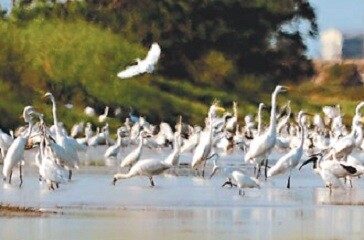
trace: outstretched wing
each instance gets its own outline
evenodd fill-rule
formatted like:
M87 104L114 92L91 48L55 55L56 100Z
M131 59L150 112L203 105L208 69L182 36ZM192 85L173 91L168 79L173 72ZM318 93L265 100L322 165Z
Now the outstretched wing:
M130 66L126 68L126 69L122 71L117 74L118 77L123 79L132 77L136 75L140 74L140 70L138 65L132 65L134 66Z
M161 53L161 49L158 43L153 43L144 61L148 63L150 65L155 65L158 61Z

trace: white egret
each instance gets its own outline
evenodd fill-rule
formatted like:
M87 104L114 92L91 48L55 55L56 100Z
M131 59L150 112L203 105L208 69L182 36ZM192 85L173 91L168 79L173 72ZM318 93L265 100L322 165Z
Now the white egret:
M205 131L201 133L200 139L198 144L193 155L193 157L191 165L192 169L196 169L201 166L203 166L202 177L204 177L204 170L206 163L207 159L210 157L212 150L213 129L212 124L213 124L212 119L212 118L216 113L218 111L225 111L225 109L221 107L220 107L215 103L214 102L209 109L208 115L208 119L206 125Z
M119 179L125 179L130 178L136 176L146 176L149 178L151 186L153 187L155 185L153 179L153 175L158 175L162 173L166 170L173 166L172 165L163 161L161 161L157 159L144 159L137 162L130 168L129 172L125 174L123 173L118 173L114 175L113 180L113 185L115 185L116 181Z
M247 162L251 159L252 159L266 155L268 157L271 150L272 150L276 143L276 124L277 126L276 119L276 100L278 93L284 92L287 91L287 88L283 86L278 85L272 94L271 101L271 107L270 124L268 130L263 134L253 139L250 144L248 151L245 156L245 161ZM266 178L268 159L266 159L266 165L265 172Z
M10 146L6 155L3 162L3 171L2 169L3 177L4 181L8 180L9 184L11 183L12 172L15 165L19 163L20 179L20 185L21 187L23 181L22 178L22 170L21 161L23 158L25 146L28 139L31 133L34 124L31 116L34 112L34 108L33 107L30 111L29 108L25 111L24 119L29 122L29 125L27 131L15 139Z
M236 183L239 189L239 194L240 196L244 196L245 195L244 188L260 188L260 185L259 180L253 177L250 177L240 171L236 170L232 172L232 177L233 179Z
M341 115L341 110L340 105L335 105L337 106L326 106L322 107L322 110L326 116L330 119L334 119L336 117Z
M98 126L94 136L92 136L92 130L91 125L90 123L90 128L87 129L87 136L85 131L85 138L89 139L87 141L87 145L92 146L104 145L104 144L108 145L107 143L108 135L109 137L108 127L107 125L101 128L101 132L100 133L100 129Z
M323 132L325 131L325 126L324 121L320 115L321 114L315 114L313 118L313 123L315 127L316 131Z
M54 190L54 184L58 189L58 184L67 182L68 175L68 171L57 163L57 159L52 148L49 144L50 142L47 137L43 132L43 135L36 157L38 160L37 164L39 168L40 179L46 182L49 188L50 189Z
M87 106L86 108L85 106L84 112L87 116L92 117L94 117L96 114L95 109L89 106Z
M79 144L88 145L88 141L89 141L93 134L92 128L92 124L89 122L87 122L86 125L84 132L85 136L86 137L76 138L76 140Z
M360 125L360 122L364 123L364 118L361 117L360 113L357 107L356 111L357 110L353 118L352 123L352 129L350 133L351 134L346 135L346 136L339 139L332 145L331 156L335 159L341 159L346 160L347 156L352 152L356 145L356 138L359 127L361 131L362 130ZM363 103L358 103L359 109L362 104Z
M161 50L160 46L156 42L152 44L150 49L145 59L141 60L142 59L137 58L137 64L135 65L129 66L124 70L118 73L117 75L118 77L123 79L128 78L144 73L150 73L154 71L155 66L160 58Z
M13 137L6 133L1 130L3 129L0 129L0 142L1 158L3 159L5 156L9 148L14 140Z
M177 166L179 163L179 158L181 151L181 140L182 142L181 135L182 128L181 117L180 120L179 130L174 133L174 138L173 151L169 154L165 160L165 164L166 163L173 166Z
M27 106L25 107L24 107L22 115L23 118L25 123L30 123L31 120L32 122L32 118L31 114L35 112L35 110L33 106Z
M232 183L232 172L238 169L236 167L228 166L221 166L217 164L217 160L218 160L220 156L217 154L215 154L215 158L213 160L213 168L210 177L210 179L215 175L218 170L221 170L223 174L226 178L226 182L224 183L223 183L222 187L224 187L226 185L230 185L230 187L237 186L236 184Z
M144 159L137 162L130 168L129 172L125 174L121 173L114 174L113 182L114 186L118 179L123 179L130 178L136 176L147 176L149 179L152 187L155 185L153 180L153 176L158 175L169 169L174 166L178 165L179 160L180 146L180 141L181 129L174 134L175 140L174 149L172 153L165 159L161 161L157 159Z
M82 122L74 124L72 128L71 127L71 132L70 136L73 138L74 138L78 135L83 132L84 127L84 123L82 120Z
M302 164L299 168L299 170L305 165L313 161L314 172L319 174L324 182L325 186L329 188L331 194L333 188L344 188L343 184L340 180L340 178L344 178L355 175L357 173L357 169L353 166L351 166L344 162L335 160L331 160L325 159L327 160L322 161L324 156L321 152L317 154L311 155L311 157L302 163Z
M282 174L288 171L289 171L289 176L287 182L287 188L290 188L290 184L291 172L298 164L303 154L303 148L305 137L305 127L303 123L303 118L306 113L302 111L300 111L298 116L298 120L301 130L301 137L299 146L290 150L287 154L283 155L268 171L268 177L270 177L278 174Z
M249 159L249 163L250 162L256 165L254 167L254 170L257 171L256 177L259 178L262 164L263 164L265 159L266 159L266 154L263 154L263 155L256 157L252 159ZM260 103L258 107L258 112L257 117L258 123L256 137L260 136L262 133L262 111L265 106L265 104L264 103Z
M104 113L98 117L98 121L101 123L105 123L103 122L107 121L108 118L109 106L106 106L104 110Z
M143 139L147 137L149 137L151 136L144 131L141 131L139 134L138 141L139 139L139 145L132 151L121 161L120 166L121 167L127 167L131 168L133 165L137 163L141 156L143 147Z
M185 152L192 151L195 149L199 142L202 129L200 126L197 126L193 128L193 132L192 133L189 137L189 138L183 141L183 144L181 148L181 153Z
M56 138L56 142L60 147L64 149L65 154L62 154L58 157L62 157L60 159L64 165L68 168L69 168L69 179L71 179L72 175L72 170L70 169L74 168L78 169L79 167L79 158L77 152L77 148L80 147L76 140L65 135L64 133L59 126L58 121L57 115L56 111L57 111L55 99L52 93L48 92L42 97L45 99L49 98L51 100L52 104L52 111L55 129Z
M123 128L118 128L117 131L117 139L115 144L107 148L106 152L104 153L104 157L107 158L116 158L118 154L120 151L121 146L122 142L122 138Z
M238 119L238 115L237 102L234 101L233 104L233 115L232 117L227 119L225 125L225 129L230 132L234 133L236 130Z
M281 134L281 132L284 126L286 126L290 118L291 112L290 102L289 100L286 106L284 106L286 110L283 111L286 113L285 116L283 116L281 120L277 123L277 133L280 134Z

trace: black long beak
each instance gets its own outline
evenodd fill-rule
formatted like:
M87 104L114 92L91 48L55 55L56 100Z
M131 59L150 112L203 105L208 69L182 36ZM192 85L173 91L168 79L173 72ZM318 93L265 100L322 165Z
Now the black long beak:
M313 162L313 167L315 170L318 158L317 156L312 156L314 157L310 156L312 157L303 162L301 166L300 165L299 170L301 170L301 168L311 162Z

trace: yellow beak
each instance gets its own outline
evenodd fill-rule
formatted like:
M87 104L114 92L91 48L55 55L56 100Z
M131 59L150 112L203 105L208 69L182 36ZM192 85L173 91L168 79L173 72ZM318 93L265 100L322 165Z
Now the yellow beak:
M224 112L225 110L225 108L221 107L216 107L216 110L219 111Z

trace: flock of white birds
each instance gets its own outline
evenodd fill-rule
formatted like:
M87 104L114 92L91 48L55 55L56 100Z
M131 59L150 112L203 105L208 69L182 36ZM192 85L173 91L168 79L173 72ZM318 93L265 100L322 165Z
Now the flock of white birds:
M106 125L94 135L91 123L78 123L73 126L69 134L58 119L56 101L53 95L48 92L43 96L52 102L53 125L44 122L43 115L30 106L24 107L23 118L27 126L20 129L12 136L0 130L0 146L3 165L2 173L4 181L11 184L12 174L16 167L20 170L20 187L23 181L22 176L23 157L25 149L36 148L35 163L39 170L40 181L45 182L49 189L55 189L71 180L73 170L80 168L79 153L95 146L103 144L108 146L104 154L105 159L116 158L123 148L128 147L132 149L121 161L111 183L115 185L118 180L139 176L145 176L149 178L151 186L154 186L153 176L161 174L170 169L178 168L180 155L184 152L192 152L192 158L189 165L200 177L204 177L205 164L210 158L214 163L210 179L220 169L228 180L222 185L238 186L239 195L244 195L244 188L260 188L260 181L281 174L288 174L287 188L291 187L291 171L301 163L300 169L312 161L316 173L320 175L327 188L345 188L345 181L364 174L364 165L351 154L356 151L364 151L363 131L361 110L364 106L364 101L357 105L350 130L344 125L340 106L324 106L322 112L314 115L300 110L295 121L291 121L290 101L278 111L277 98L280 93L285 92L289 89L278 85L272 93L269 123L263 124L261 117L264 104L259 104L256 121L250 114L244 118L244 126L239 126L238 105L235 101L232 107L233 113L228 112L216 102L211 105L205 119L205 126L194 126L183 122L182 116L174 128L164 121L157 125L149 124L144 117L130 116L116 131L117 140L111 139L107 122L109 108L105 107L105 113L99 116L99 122ZM146 59L118 74L122 79L146 72L151 72L159 58L160 46L154 42ZM227 156L233 153L241 154L241 164L254 166L254 177L241 167L225 166L218 160L221 155ZM143 158L143 149L145 147L169 153L165 159L155 158ZM284 155L276 161L270 161L273 151L283 151ZM85 114L96 114L90 109L85 109ZM264 168L264 179L261 175L261 168ZM81 131L85 135L81 137L77 137ZM303 159L307 155L307 160Z

